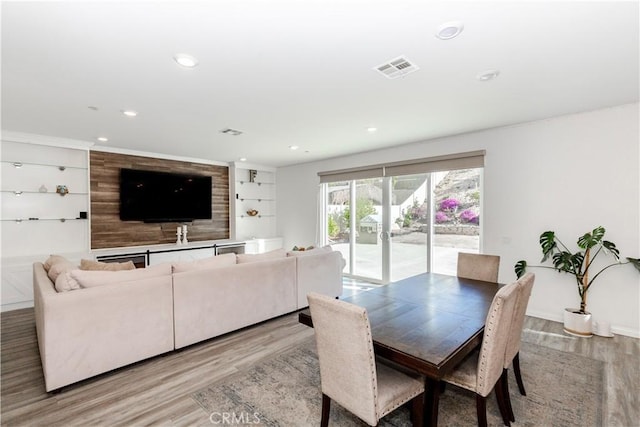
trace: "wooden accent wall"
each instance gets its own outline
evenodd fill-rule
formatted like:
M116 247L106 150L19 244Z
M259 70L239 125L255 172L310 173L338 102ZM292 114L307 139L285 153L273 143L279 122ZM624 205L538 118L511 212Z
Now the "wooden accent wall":
M190 242L229 238L229 174L228 167L120 154L95 151L90 151L91 249L176 243L176 229L179 223L146 223L138 221L121 221L119 217L119 170L122 168L208 175L212 176L212 220L196 220L188 225L188 238Z

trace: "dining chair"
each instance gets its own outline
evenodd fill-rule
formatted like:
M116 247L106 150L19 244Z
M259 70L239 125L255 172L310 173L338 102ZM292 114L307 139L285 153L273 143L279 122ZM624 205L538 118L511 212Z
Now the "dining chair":
M514 372L519 390L522 395L526 397L526 393L521 375L519 359L519 354L521 342L521 337L527 308L535 278L535 274L528 272L517 281L518 292L513 317L511 323L505 353L505 359L502 383L504 387L504 393L508 395L508 367L513 363ZM510 404L510 400L508 400L508 410L511 421L515 421L514 413Z
M457 276L459 277L495 283L498 281L498 276L500 260L500 257L495 255L477 254L472 253L458 252L457 271Z
M322 411L321 426L328 427L331 399L371 426L375 426L382 417L408 402L411 402L411 415L414 426L422 425L424 402L424 385L421 379L412 377L384 365L376 363L369 320L365 308L316 293L307 294L314 329L319 362L322 396Z
M518 289L518 284L514 282L499 289L494 297L487 315L481 348L479 352L473 352L459 365L451 372L445 375L442 381L466 389L476 394L476 410L479 427L487 427L486 406L486 398L494 389L503 421L506 426L510 426L510 419L506 400L510 397L503 394L504 388L501 384L505 353L511 322L515 308Z

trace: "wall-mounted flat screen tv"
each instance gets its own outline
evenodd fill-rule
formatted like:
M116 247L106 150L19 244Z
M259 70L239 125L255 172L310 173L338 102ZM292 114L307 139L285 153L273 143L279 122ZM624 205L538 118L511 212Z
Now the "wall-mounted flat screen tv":
M122 168L120 172L120 217L122 221L171 222L191 221L197 219L212 219L212 176L195 175L128 169Z

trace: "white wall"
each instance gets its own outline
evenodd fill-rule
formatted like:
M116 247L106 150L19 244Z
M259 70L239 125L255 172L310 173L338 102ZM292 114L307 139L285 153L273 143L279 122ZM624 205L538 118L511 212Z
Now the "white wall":
M601 224L607 229L606 238L616 243L623 256L640 257L640 140L638 103L596 111L444 138L324 161L278 169L278 234L284 237L284 247L316 243L318 171L337 169L482 149L486 150L483 195L484 252L501 255L500 282L514 281L513 264L520 259L526 259L533 264L542 258L538 242L540 232L552 229L572 249L579 235ZM599 278L589 294L588 310L592 312L595 320L609 320L615 333L640 337L640 274L630 265L610 269ZM578 307L579 301L576 286L570 277L550 270L534 269L537 276L528 311L532 315L553 320L561 320L564 307Z

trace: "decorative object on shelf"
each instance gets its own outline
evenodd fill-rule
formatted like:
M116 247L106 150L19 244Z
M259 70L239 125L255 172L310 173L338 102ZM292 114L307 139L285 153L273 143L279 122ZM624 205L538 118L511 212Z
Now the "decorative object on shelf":
M66 170L66 167L64 166L58 166L58 168L61 172L62 171Z
M187 225L182 225L182 232L183 238L182 242L183 244L187 244L189 243L187 237L188 230L187 229Z
M247 215L252 216L252 217L258 215L259 211L258 211L254 209L249 209L251 210L246 211Z
M69 193L69 190L67 186L65 185L57 185L56 188L56 193L61 194L59 195L64 196Z
M48 190L47 187L43 184L39 187L38 191L41 193L45 193L49 191Z
M254 183L257 176L257 170L251 169L249 169L249 181L250 183Z
M176 243L177 245L181 245L182 243L181 237L182 233L182 229L179 225L177 228L176 234L177 238Z
M640 259L627 257L625 262L621 262L619 252L614 243L604 240L605 227L599 226L578 238L577 246L581 249L573 254L556 236L554 231L546 231L540 235L539 242L542 248L543 256L541 263L546 262L551 256L554 266L531 266L533 267L548 268L573 275L576 281L581 302L579 308L566 308L564 314L565 324L564 331L573 335L588 337L592 336L592 327L591 314L586 309L587 292L591 287L596 278L608 268L619 265L632 264L640 273ZM613 256L616 261L601 268L589 278L590 269L595 259L603 251ZM526 260L520 260L515 265L515 272L518 278L524 274L528 266Z

